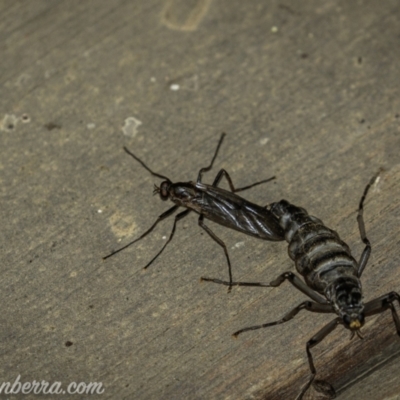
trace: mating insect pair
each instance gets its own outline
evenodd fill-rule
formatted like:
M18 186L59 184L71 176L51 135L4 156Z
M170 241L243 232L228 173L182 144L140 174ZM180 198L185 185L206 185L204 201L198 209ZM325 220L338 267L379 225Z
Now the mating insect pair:
M231 179L225 170L220 170L212 186L201 183L202 174L211 169L224 136L222 135L210 165L199 171L197 182L173 183L165 176L155 173L131 152L125 150L153 175L165 180L155 190L163 200L171 199L175 205L159 216L155 223L140 237L105 257L109 257L126 248L149 234L159 222L172 214L180 207L188 208L176 216L169 239L153 259L147 264L145 269L159 256L173 237L177 222L192 211L200 213L199 224L224 250L229 270L229 281L206 278L201 279L232 287L238 286L278 287L286 280L314 301L303 301L280 320L242 329L233 334L236 336L248 331L285 323L292 319L303 309L318 313L336 313L337 317L318 332L306 343L306 350L310 371L309 379L296 398L301 400L311 385L329 395L334 396L334 389L328 383L315 380L316 370L310 350L319 343L340 324L361 338L360 329L367 317L390 309L397 332L400 336L400 321L394 306L396 300L400 305L400 296L395 292L388 293L364 304L360 279L368 261L371 251L371 245L366 235L363 214L365 197L378 175L374 176L365 188L358 210L357 218L361 239L366 245L358 263L354 258L347 244L342 241L337 233L324 225L321 220L308 214L305 209L295 206L284 200L271 204L268 208L258 206L234 194L272 179L262 181L240 189L235 189ZM257 282L233 282L229 256L225 244L203 223L204 217L225 226L265 240L276 241L286 240L289 244L289 257L294 261L297 270L304 278L304 282L292 272L283 273L276 279L268 284ZM216 187L224 175L227 179L231 192Z

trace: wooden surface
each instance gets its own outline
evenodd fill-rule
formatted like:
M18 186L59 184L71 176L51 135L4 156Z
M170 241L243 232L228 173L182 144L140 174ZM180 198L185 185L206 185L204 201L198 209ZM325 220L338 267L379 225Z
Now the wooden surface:
M198 283L201 276L228 278L223 252L200 228L193 214L179 224L173 243L147 271L141 269L163 245L174 220L165 221L146 239L103 263L101 257L144 232L169 205L152 196L153 183L161 183L122 151L124 145L144 159L150 167L176 181L195 180L199 168L209 163L221 132L228 132L214 169L203 177L210 184L220 167L227 169L238 187L276 174L277 181L245 192L243 197L262 205L285 198L306 209L337 231L359 257L363 248L356 223L356 209L365 184L380 167L386 168L371 191L365 206L366 228L374 250L362 280L366 300L400 288L399 232L400 164L400 7L398 1L274 1L252 0L91 1L1 0L0 5L0 194L1 247L0 382L12 382L21 374L21 381L102 382L106 390L101 399L248 399L294 399L309 373L304 343L333 316L302 313L285 325L243 334L233 341L231 334L237 329L277 319L305 298L288 284L276 289L236 288L228 295L224 286ZM394 399L400 397L400 341L388 311L368 320L363 332L365 339L349 341L349 333L340 327L313 350L319 377L334 385L340 399ZM294 270L285 243L268 243L208 223L229 248L235 280L270 281L285 270ZM49 397L30 395L9 395L9 399ZM309 391L306 398L322 398Z

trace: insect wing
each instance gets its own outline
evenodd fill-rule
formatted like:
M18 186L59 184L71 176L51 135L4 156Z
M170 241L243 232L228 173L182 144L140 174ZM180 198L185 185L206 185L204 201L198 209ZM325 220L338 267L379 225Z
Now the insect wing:
M197 183L196 188L202 194L196 201L201 202L201 212L206 218L225 226L239 231L265 240L276 241L284 240L284 233L278 221L275 217L267 208L256 205L229 191L216 187L204 184Z

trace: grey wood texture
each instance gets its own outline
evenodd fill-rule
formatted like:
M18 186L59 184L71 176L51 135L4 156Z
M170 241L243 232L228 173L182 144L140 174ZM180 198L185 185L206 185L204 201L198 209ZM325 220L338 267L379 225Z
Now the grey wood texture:
M228 133L213 170L203 177L210 184L220 168L227 169L238 187L276 174L278 180L242 193L245 198L262 205L285 198L323 220L351 246L357 259L363 249L356 221L356 211L364 186L379 168L385 169L365 203L366 229L374 250L362 279L366 301L400 288L399 231L400 209L400 8L398 0L331 1L191 0L154 1L2 0L0 4L0 251L0 355L0 382L22 381L61 381L64 388L71 382L102 382L106 392L89 398L113 399L189 399L193 400L294 399L309 375L304 343L334 316L303 313L284 325L243 334L233 341L231 334L240 328L275 320L306 298L288 284L276 289L236 288L228 295L225 287L198 282L201 276L228 278L223 250L198 226L195 214L179 222L174 240L158 260L145 272L142 268L162 246L172 227L173 217L163 222L144 240L104 262L101 257L143 233L170 204L152 196L153 184L161 183L121 150L124 145L141 157L150 167L176 181L195 180L199 169L209 163L221 132ZM339 399L400 399L400 343L389 311L369 319L363 329L364 340L349 340L349 333L340 327L312 350L319 377L334 385ZM268 282L294 266L287 255L287 244L261 241L209 223L209 227L228 245L235 280ZM32 394L4 396L8 399L50 398ZM311 389L306 398L322 398ZM88 398L84 394L54 398Z

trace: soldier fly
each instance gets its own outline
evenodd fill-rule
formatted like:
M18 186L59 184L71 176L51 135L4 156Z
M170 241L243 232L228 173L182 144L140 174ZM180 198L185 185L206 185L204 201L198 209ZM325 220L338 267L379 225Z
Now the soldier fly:
M235 337L244 332L272 326L287 322L296 316L303 309L318 313L336 313L338 316L319 331L307 342L306 349L311 375L296 399L302 399L305 393L312 384L318 390L333 396L335 392L333 388L329 383L315 380L316 372L311 352L312 348L318 344L340 324L351 331L351 339L355 334L362 339L360 329L364 324L365 318L384 311L390 309L398 335L400 335L400 320L393 303L397 301L400 305L400 297L398 293L391 292L377 298L364 303L362 299L362 289L360 279L371 253L371 244L366 235L364 220L363 216L365 199L370 188L379 176L379 172L370 181L365 188L359 204L357 219L360 235L365 247L358 262L352 256L349 246L341 240L337 232L326 227L321 220L308 214L305 209L295 206L284 200L270 204L270 210L285 232L285 238L289 245L288 249L289 257L294 261L297 270L304 278L305 283L292 272L285 272L268 284L257 282L227 282L216 279L202 278L202 280L233 286L279 287L286 279L295 287L313 300L303 302L283 316L280 320L242 329L234 333Z
M175 220L169 238L161 249L144 268L148 268L164 250L174 236L177 223L192 211L200 215L198 221L199 226L205 230L211 238L223 248L228 265L229 275L229 281L232 282L231 263L225 243L219 238L212 231L204 222L205 218L224 226L264 240L277 241L284 240L284 232L277 219L267 208L259 206L239 197L236 193L275 179L274 177L240 188L235 188L229 174L223 168L219 171L212 185L208 185L201 182L203 174L211 169L215 160L225 135L222 133L210 165L200 169L196 182L183 182L173 183L168 177L152 171L147 165L125 147L124 150L154 176L165 180L159 186L155 186L153 194L159 194L162 201L170 199L175 205L160 215L149 229L136 239L119 249L112 252L103 258L104 260L123 250L147 236L155 227L161 221L172 215L180 207L187 208L175 216ZM228 182L231 192L217 187L224 176Z

